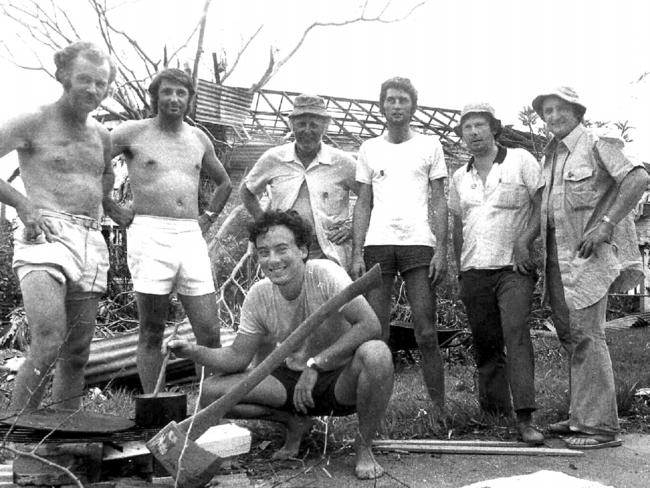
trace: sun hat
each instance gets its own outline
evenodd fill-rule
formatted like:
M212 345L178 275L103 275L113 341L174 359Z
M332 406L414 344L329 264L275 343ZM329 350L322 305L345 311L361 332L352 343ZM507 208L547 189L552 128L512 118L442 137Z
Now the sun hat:
M460 120L459 124L455 127L454 132L460 137L462 134L462 124L465 117L471 114L484 113L488 114L497 124L500 129L501 125L501 121L496 118L494 109L489 103L483 102L476 102L474 103L470 103L464 106L461 112Z
M532 102L532 107L542 120L544 119L542 112L542 105L546 97L555 96L577 107L578 111L578 118L582 119L586 111L586 106L581 102L577 93L573 88L566 86L559 86L548 92L536 96Z
M291 118L305 114L311 114L323 117L330 118L330 114L326 111L324 98L314 95L301 94L295 97L293 109L289 116Z

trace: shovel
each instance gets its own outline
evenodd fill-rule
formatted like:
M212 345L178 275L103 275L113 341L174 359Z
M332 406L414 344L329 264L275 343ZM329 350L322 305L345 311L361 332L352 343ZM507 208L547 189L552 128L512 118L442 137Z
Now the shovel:
M137 395L135 399L135 421L138 426L145 428L150 428L161 427L172 421L179 421L183 419L187 416L187 397L185 393L175 392L160 392L165 382L167 365L170 358L171 353L169 350L164 357L153 393ZM169 339L173 339L176 335L181 322L177 322Z
M194 441L209 428L217 423L256 386L284 361L289 354L296 350L311 333L326 319L355 297L365 293L381 284L381 273L379 265L375 265L370 271L344 289L326 302L296 328L292 333L255 368L226 394L191 417L178 424L173 421L146 443L148 449L153 455L178 481L180 488L197 488L208 482L218 470L221 462L217 456L204 450Z

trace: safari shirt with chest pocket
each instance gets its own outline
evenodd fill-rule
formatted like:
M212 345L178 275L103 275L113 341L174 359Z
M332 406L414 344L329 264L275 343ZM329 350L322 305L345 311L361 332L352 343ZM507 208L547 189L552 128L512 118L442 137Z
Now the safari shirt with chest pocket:
M498 269L514 265L514 245L516 240L527 227L532 213L532 201L535 194L543 185L540 166L533 156L523 149L508 149L500 146L497 155L484 183L473 164L473 157L467 164L456 171L453 176L450 190L449 207L452 213L461 217L463 225L463 245L460 270L465 272L469 269Z
M554 229L558 252L558 261L567 305L571 308L578 309L586 308L602 299L610 288L617 291L625 291L635 286L643 276L643 271L632 214L628 214L614 228L611 242L602 244L586 259L578 257L578 247L584 236L595 229L606 214L617 195L620 183L631 170L642 165L630 161L622 152L616 140L600 137L580 124L562 140L552 139L546 147L542 165L545 184L542 200L542 213L541 232L545 247L549 226Z

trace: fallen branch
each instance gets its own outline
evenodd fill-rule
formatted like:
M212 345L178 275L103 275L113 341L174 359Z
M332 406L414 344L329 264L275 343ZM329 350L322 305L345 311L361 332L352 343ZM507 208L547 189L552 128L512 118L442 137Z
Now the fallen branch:
M60 470L70 477L70 478L75 485L80 488L84 488L84 486L81 482L78 477L73 474L70 470L62 466L47 459L30 452L21 451L9 446L5 445L0 447L1 450L5 450L10 452L18 456L30 458L36 460L53 468Z

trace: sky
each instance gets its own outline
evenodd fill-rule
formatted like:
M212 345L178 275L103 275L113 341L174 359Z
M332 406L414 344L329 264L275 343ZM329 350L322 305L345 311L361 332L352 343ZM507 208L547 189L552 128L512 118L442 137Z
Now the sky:
M267 88L356 98L377 99L381 81L396 75L409 77L418 89L421 105L458 109L472 101L491 102L503 123L518 126L517 113L539 93L561 84L575 87L587 108L587 119L607 121L630 121L634 142L628 145L628 152L650 163L650 77L637 81L645 72L650 72L650 3L646 0L445 0L428 0L404 21L396 23L358 23L340 27L317 28L311 32L300 49L266 86ZM226 84L247 87L256 82L267 65L270 45L277 47L281 58L297 41L307 25L314 21L336 21L356 16L361 2L354 0L213 0L209 11L200 76L211 80L212 51L232 65L237 51L260 25L264 26ZM114 23L128 33L154 58L161 58L163 44L171 51L182 44L198 20L204 0L107 0ZM41 72L20 70L2 58L0 88L4 94L2 118L59 97L60 85ZM97 41L100 37L84 0L58 0L78 27L81 37ZM1 40L13 46L14 58L26 64L32 59L28 48L37 46L30 40L18 43L14 26L4 17L0 19ZM385 16L389 18L406 14L419 0L394 0ZM375 15L386 0L368 0L368 15ZM197 38L179 56L187 62L193 58ZM39 49L44 64L51 65L51 54ZM4 3L24 4L23 0L0 0Z

